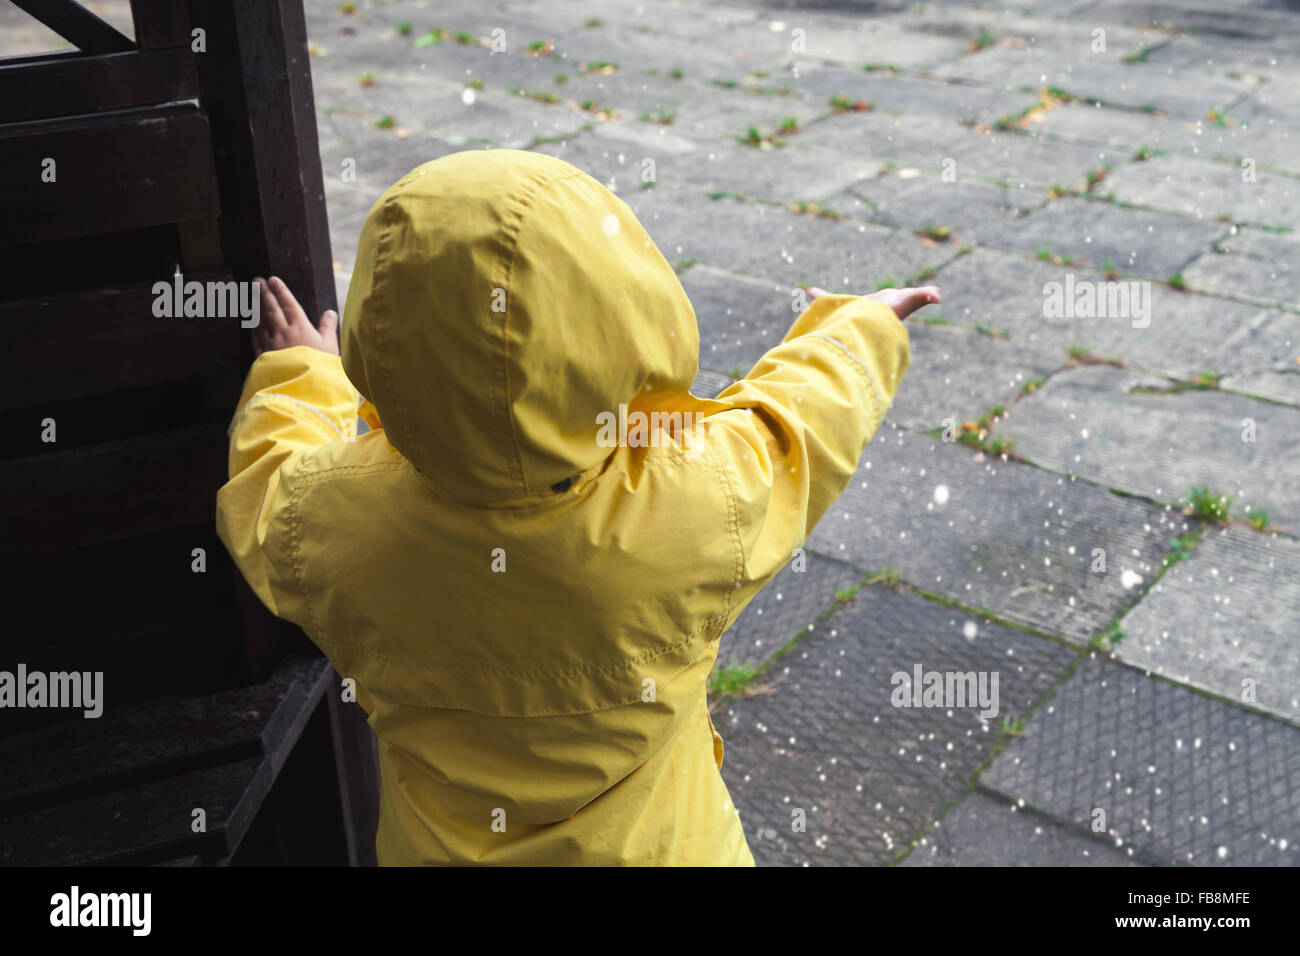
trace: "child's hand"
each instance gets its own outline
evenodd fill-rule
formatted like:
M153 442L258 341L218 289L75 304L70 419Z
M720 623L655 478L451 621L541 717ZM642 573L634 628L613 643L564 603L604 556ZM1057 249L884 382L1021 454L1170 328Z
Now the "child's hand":
M252 331L255 354L298 346L307 346L334 355L339 355L338 329L339 317L333 310L326 311L321 317L318 329L312 325L307 315L283 281L274 276L268 281L258 277L256 281L261 288L260 322Z
M942 302L941 293L937 286L930 285L921 287L912 287L900 289L883 289L863 297L886 305L892 308L900 320L906 319L909 315L928 304ZM807 289L811 299L826 294L825 290L813 287Z

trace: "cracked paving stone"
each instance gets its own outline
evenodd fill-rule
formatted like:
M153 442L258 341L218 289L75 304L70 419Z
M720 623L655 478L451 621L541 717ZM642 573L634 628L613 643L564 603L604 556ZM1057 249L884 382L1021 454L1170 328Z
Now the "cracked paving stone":
M999 431L1016 435L1016 450L1038 465L1160 501L1177 502L1195 485L1206 485L1230 496L1234 512L1244 513L1244 506L1267 509L1275 521L1288 526L1300 519L1300 410L1214 389L1152 394L1133 391L1140 387L1169 387L1168 381L1105 365L1094 365L1070 370L1055 377L1013 409L1001 423ZM1252 434L1246 420L1253 422Z
M1121 622L1126 635L1115 647L1115 656L1121 661L1274 714L1300 726L1300 557L1300 542L1234 525L1223 530L1209 530L1188 557L1177 563Z
M770 692L733 700L719 707L713 718L725 740L723 774L759 864L888 864L963 791L976 768L987 759L999 734L1000 716L1026 713L1066 671L1077 653L1065 646L982 620L904 591L875 586L864 589L779 662L769 675ZM986 691L991 690L991 673L998 673L998 715L982 717L980 706L895 707L896 672L911 676L918 665L926 672L984 675ZM806 814L806 833L792 830L796 809Z
M1140 861L1155 864L1300 866L1300 730L1276 719L1258 715L1091 654L980 778L983 786L1071 825L1090 827L1103 810L1105 829L1113 844Z
M966 866L1135 866L1139 865L1110 845L1080 828L1068 828L1049 817L1021 810L1013 804L977 789L965 797L943 817L899 865L905 867Z
M938 227L951 229L947 242L949 248L958 249L965 244L986 244L987 239L1013 230L1029 211L1043 206L1049 201L1044 191L967 181L946 182L934 175L910 167L853 183L844 191L828 197L825 205L852 218L910 230Z
M1104 630L1137 596L1128 571L1150 580L1168 552L1168 540L1185 532L1189 524L1181 513L1030 466L890 427L888 422L869 445L847 490L822 519L809 539L808 547L873 573L891 565L905 582L972 607L986 607L1003 618L1083 644ZM1107 552L1106 572L1092 571L1097 547Z

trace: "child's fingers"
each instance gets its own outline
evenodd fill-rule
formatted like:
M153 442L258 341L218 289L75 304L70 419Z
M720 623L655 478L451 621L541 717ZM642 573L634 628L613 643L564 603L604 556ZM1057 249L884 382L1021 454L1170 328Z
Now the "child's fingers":
M275 330L288 324L279 304L266 279L259 277L254 280L259 284L261 292L261 313L259 325L255 332L265 330L263 334L272 334Z
M336 311L329 310L323 313L319 322L318 329L325 350L338 355L339 346L338 331L339 317Z
M285 283L277 277L272 276L270 280L270 286L287 321L291 325L299 322L308 323L309 320L305 312Z

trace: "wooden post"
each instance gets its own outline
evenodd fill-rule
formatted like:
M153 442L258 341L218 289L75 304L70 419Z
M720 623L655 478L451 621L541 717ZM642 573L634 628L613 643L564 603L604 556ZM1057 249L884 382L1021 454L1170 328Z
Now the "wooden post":
M274 273L285 280L315 322L325 309L337 309L304 16L300 0L187 0L190 26L202 31L206 52L197 53L201 88L200 101L210 117L223 203L222 236L226 258L238 280Z

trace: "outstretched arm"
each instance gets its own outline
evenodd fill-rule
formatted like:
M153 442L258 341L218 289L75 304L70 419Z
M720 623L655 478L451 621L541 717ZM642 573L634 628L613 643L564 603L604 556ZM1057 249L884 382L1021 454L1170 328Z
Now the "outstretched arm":
M250 585L271 611L276 613L282 576L291 573L290 543L277 522L289 502L292 479L303 459L327 443L355 438L359 396L344 373L339 356L336 313L327 312L316 329L289 290L277 277L268 282L258 279L262 289L261 322L253 334L258 356L251 367L230 430L228 481L217 495L217 532Z
M780 570L851 480L865 447L881 423L910 361L908 333L900 320L926 304L941 301L938 288L932 286L915 289L883 290L870 296L834 295L815 290L814 301L797 319L783 341L760 359L748 376L723 391L716 400L732 406L703 420L709 446L714 450L733 499L734 521L744 559L732 605L737 614L754 594Z

